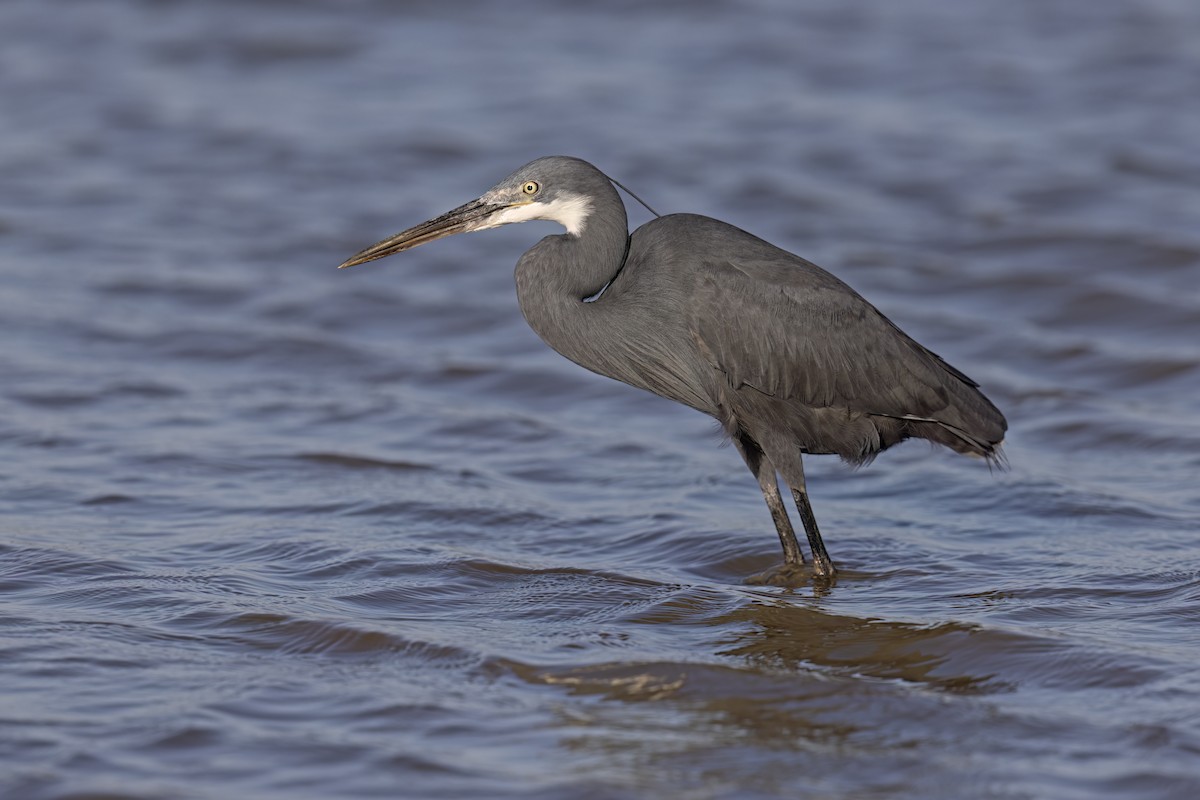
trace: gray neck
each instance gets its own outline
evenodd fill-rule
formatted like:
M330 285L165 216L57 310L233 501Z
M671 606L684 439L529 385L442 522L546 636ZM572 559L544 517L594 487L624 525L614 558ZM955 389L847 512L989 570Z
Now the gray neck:
M546 237L521 257L515 271L518 300L523 314L531 327L553 349L587 369L621 379L613 370L612 360L616 331L608 329L610 313L605 303L584 303L605 288L623 266L629 238L625 209L612 186L605 181L603 186L593 187L593 208L580 233Z

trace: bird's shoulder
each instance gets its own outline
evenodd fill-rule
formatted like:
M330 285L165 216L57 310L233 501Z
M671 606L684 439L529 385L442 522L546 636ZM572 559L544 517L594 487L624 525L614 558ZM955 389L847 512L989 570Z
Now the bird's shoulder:
M679 213L660 217L644 225L635 232L632 239L632 252L640 257L687 273L700 283L731 290L752 291L773 289L794 294L797 299L804 299L804 292L824 289L833 292L826 300L841 296L848 300L866 303L851 288L835 276L804 258L782 249L738 227L714 218L696 214Z
M743 303L755 307L757 319L766 311L776 310L794 316L849 316L863 318L879 312L846 283L815 264L735 226L710 217L693 214L673 214L653 220L636 231L631 242L631 257L677 276L678 282L687 284L695 307Z

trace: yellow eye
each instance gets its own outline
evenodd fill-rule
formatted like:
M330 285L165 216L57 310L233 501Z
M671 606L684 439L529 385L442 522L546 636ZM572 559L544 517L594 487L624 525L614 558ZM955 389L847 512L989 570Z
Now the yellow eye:
M540 187L538 183L534 181L527 181L522 187L522 191L527 195L531 195L535 194L539 191Z

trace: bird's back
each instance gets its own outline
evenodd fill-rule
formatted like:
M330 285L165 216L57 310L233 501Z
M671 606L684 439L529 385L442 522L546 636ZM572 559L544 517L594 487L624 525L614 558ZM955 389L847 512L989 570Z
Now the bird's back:
M663 324L680 326L672 335L688 352L677 355L677 373L696 376L696 391L707 396L711 406L703 409L730 426L756 427L756 437L789 437L806 452L835 453L854 463L863 463L883 449L910 437L925 438L966 453L997 459L1007 421L970 378L912 339L845 283L818 266L735 227L708 217L683 214L662 217L638 229L632 237L623 294L660 307Z

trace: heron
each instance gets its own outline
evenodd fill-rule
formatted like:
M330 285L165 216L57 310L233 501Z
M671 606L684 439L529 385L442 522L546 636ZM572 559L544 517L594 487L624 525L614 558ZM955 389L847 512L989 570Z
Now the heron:
M869 463L879 453L909 438L923 439L1001 465L1006 419L972 379L911 338L846 283L816 265L732 225L710 217L684 213L659 216L630 233L626 210L613 180L586 160L554 155L527 163L473 201L369 246L339 265L344 268L372 261L448 236L532 220L552 220L566 232L544 237L520 257L514 271L519 307L529 325L548 346L583 368L686 405L715 418L756 479L781 542L784 562L750 582L789 585L807 579L831 581L837 572L822 539L806 488L803 455L836 455L854 467ZM778 479L790 490L812 554L808 567L781 494Z

